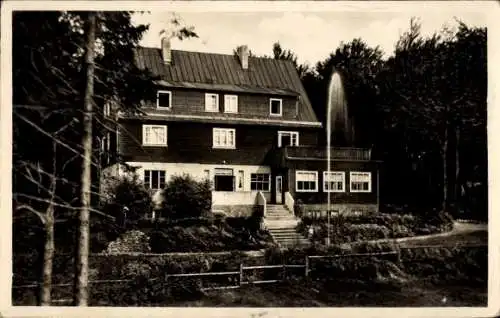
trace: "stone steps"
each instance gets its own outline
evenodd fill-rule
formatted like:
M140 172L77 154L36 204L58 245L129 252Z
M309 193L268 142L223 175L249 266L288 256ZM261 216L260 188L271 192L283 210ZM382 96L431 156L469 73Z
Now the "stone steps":
M310 244L309 240L298 233L295 229L300 220L295 216L282 205L266 205L266 213L265 222L268 230L274 239L282 248L286 248L298 246L306 246Z

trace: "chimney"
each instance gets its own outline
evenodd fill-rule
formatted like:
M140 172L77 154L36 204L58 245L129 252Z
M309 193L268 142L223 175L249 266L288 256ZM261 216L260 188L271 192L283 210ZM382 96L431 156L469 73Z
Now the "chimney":
M249 50L247 45L243 45L239 47L238 48L238 56L240 60L241 65L243 69L248 69L248 62L249 54Z
M171 46L169 38L165 37L163 37L161 41L161 51L163 60L165 64L170 65L171 63L172 58L171 55Z

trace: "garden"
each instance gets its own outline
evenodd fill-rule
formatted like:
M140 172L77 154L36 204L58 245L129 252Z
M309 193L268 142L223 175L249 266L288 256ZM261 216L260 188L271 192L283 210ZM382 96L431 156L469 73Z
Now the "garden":
M446 232L453 228L453 220L447 213L405 214L340 215L330 218L330 233L333 245L328 247L323 244L327 228L327 219L303 217L296 230L306 236L311 225L314 229L311 247L282 250L273 244L269 233L261 228L262 216L258 212L248 217L229 217L210 213L210 185L184 175L175 177L166 185L161 206L156 208L157 219L143 218L154 205L149 192L136 177L117 179L102 207L104 213L115 216L113 220L94 215L91 221L91 254L90 259L91 305L106 306L164 306L168 305L203 306L281 306L330 306L342 303L341 296L351 294L359 300L359 305L389 304L394 297L409 295L408 290L419 284L420 291L430 297L438 290L447 295L453 291L455 298L467 297L456 291L465 286L476 295L485 295L487 279L487 249L484 245L477 247L426 247L404 248L391 242L381 242L380 240ZM287 271L287 276L272 286L243 286L233 291L206 291L198 278L167 279L165 274L239 271L242 265L253 266L290 264L299 270ZM72 236L73 220L55 224L57 254L54 259L54 299L67 299L71 292L73 261ZM20 254L14 261L14 286L37 280L42 257L37 251L44 247L29 241L29 237L37 237L39 233L23 233L34 253ZM13 303L20 305L29 305L37 302L37 287L28 290L13 289ZM235 285L238 277L212 277L208 284ZM309 255L323 256L311 263L309 277L300 269ZM328 256L353 254L374 252L374 256L340 258L333 261ZM261 272L261 279L275 279L277 274L273 269ZM485 297L479 296L467 302L477 304L485 301ZM258 255L250 255L244 251L263 251ZM284 297L280 300L274 296L277 291ZM384 256L376 254L380 252L395 252ZM248 296L257 291L259 296ZM32 231L36 227L25 225Z
M406 213L402 214L392 213L390 214L384 213L352 215L336 215L331 217L329 225L326 217L317 218L306 216L302 217L300 222L297 227L297 231L311 240L314 244L324 244L327 237L329 227L331 242L340 243L349 243L365 241L403 238L435 234L451 231L453 228L454 220L447 212L439 212L434 210L427 213L412 214Z
M96 306L293 306L399 306L487 305L487 247L441 247L410 249L401 249L388 243L367 243L347 249L341 246L313 247L283 251L275 248L268 248L263 256L253 257L238 252L216 255L119 255L103 255L91 257L91 281L102 281L91 288L91 305ZM306 254L326 257L311 261L309 274L306 278L303 271L290 271L282 281L266 285L248 285L232 290L203 290L198 277L186 277L179 279L167 278L165 274L237 271L240 265L289 264L303 265ZM232 278L228 276L215 276L209 283L234 285L238 280L237 275ZM352 253L373 253L373 256L336 258L332 260L329 256L354 254ZM269 279L277 276L267 271L263 277ZM392 251L397 253L387 256L379 253ZM56 288L54 296L63 295ZM449 303L442 303L443 298L448 299ZM202 286L208 286L206 280Z
M238 217L227 216L221 213L216 214L211 212L211 184L207 181L197 181L188 175L174 176L166 185L161 194L160 204L155 207L150 193L134 175L130 177L114 180L114 184L109 188L107 200L103 206L105 213L114 215L118 221L118 231L120 235L133 231L142 233L149 238L149 245L137 250L129 250L129 246L120 252L147 252L158 253L181 252L216 252L238 250L258 250L272 246L272 239L269 233L261 228L262 216L257 209L252 216ZM111 237L101 235L101 240L95 239L92 250L98 252L106 249L111 241L117 239L117 235ZM155 218L143 218L155 208ZM96 234L107 230L103 227L95 230ZM123 213L123 207L127 207L127 213Z

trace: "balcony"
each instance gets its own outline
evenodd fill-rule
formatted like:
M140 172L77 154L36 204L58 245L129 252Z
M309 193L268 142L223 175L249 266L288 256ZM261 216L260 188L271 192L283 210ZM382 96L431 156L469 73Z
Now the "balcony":
M327 160L327 154L326 147L304 146L300 146L298 147L289 147L277 148L270 157L271 165L285 167L287 159L312 160ZM371 155L371 149L365 148L337 147L331 147L331 159L334 160L361 161L368 161L372 160Z
M339 147L331 147L331 159L342 160L371 160L371 149L361 148ZM314 147L302 146L300 147L285 147L284 154L287 158L293 158L316 159L327 159L327 148Z

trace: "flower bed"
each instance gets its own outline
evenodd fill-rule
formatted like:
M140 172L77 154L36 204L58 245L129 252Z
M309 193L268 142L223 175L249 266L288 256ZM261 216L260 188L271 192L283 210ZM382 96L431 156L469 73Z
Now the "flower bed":
M259 220L251 217L247 218L243 217L232 217L223 219L211 217L205 217L201 218L191 218L179 220L174 220L152 221L144 220L130 225L131 232L138 231L143 232L148 238L148 244L149 250L145 250L142 247L136 250L133 249L142 245L129 241L134 246L124 246L122 252L144 252L161 253L184 252L217 252L238 250L242 251L253 250L257 250L269 247L273 244L270 234L266 231L260 229ZM117 244L113 242L109 244Z
M430 214L416 216L408 214L379 214L352 216L336 216L331 218L330 223L330 237L332 243L348 243L362 241L408 237L446 232L453 228L453 220L447 213L440 213ZM328 224L326 218L316 219L308 217L303 217L297 228L298 232L302 233L304 236L308 236L309 225L313 227L314 233L311 239L314 243L323 244L328 234L327 230Z

